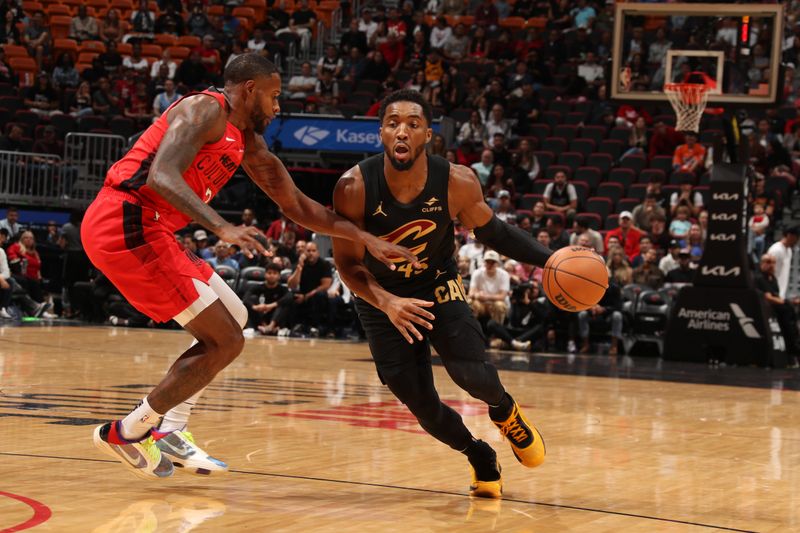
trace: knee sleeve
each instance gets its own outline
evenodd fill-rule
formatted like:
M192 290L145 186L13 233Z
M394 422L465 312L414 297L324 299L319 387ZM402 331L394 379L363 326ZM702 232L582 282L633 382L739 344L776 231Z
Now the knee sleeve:
M248 320L248 311L240 299L230 287L218 274L214 273L211 277L208 282L210 286L218 296L220 300L243 330Z

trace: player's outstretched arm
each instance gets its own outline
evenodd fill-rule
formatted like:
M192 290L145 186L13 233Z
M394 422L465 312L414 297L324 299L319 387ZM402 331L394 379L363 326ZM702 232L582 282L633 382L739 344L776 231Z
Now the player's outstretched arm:
M459 165L451 165L449 188L449 201L451 212L466 227L473 230L477 240L501 254L520 262L543 267L553 252L534 239L532 235L497 218L489 206L485 203L480 183L470 168Z
M250 130L245 133L246 150L243 165L250 178L275 202L289 219L313 231L348 240L366 247L373 256L394 270L395 267L391 257L403 257L419 267L418 259L406 248L389 243L361 230L353 224L308 197L297 188L285 167L278 157L270 152L263 137Z
M226 126L226 117L221 107L215 103L211 105L211 97L196 96L183 101L170 111L169 124L148 174L147 185L176 208L227 242L238 244L247 256L252 256L251 249L266 254L266 250L258 240L258 230L236 227L226 221L213 209L203 202L184 180L183 175L192 163L200 150L205 144L219 140L224 134Z
M356 295L378 309L384 311L395 326L409 343L413 342L412 336L422 341L422 336L416 328L416 324L431 330L430 321L435 317L423 308L433 306L432 302L408 298L400 298L383 289L364 264L365 246L350 240L334 237L333 242L334 260L342 280ZM344 174L337 183L334 192L334 209L338 213L362 229L364 225L364 184L357 166Z

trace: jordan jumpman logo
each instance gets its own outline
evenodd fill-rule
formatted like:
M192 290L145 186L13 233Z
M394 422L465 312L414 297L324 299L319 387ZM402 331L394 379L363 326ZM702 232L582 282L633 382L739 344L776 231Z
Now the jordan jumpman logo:
M383 211L382 204L382 200L373 214L373 216L380 214L384 216L389 216Z

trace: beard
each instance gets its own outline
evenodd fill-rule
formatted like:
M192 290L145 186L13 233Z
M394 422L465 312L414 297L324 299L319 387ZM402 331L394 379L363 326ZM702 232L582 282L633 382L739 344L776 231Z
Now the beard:
M393 154L388 148L385 148L385 153L389 160L393 168L398 171L406 171L410 170L416 161L419 157L425 150L425 146L423 145L415 150L407 161L403 162L396 159Z
M269 121L267 117L264 113L260 111L255 111L253 118L253 124L254 132L258 134L263 135L265 132L268 125Z

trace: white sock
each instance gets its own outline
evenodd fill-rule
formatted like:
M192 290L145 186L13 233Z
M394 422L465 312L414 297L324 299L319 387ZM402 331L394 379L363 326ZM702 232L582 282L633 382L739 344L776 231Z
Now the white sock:
M190 398L170 410L165 414L158 431L165 433L178 430L184 430L187 425L189 417L193 408L205 390L205 387Z
M123 438L130 440L141 439L154 426L158 424L162 414L158 413L151 408L146 397L145 397L139 405L128 415L121 421L121 433Z

